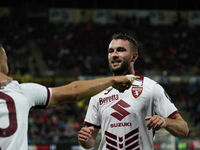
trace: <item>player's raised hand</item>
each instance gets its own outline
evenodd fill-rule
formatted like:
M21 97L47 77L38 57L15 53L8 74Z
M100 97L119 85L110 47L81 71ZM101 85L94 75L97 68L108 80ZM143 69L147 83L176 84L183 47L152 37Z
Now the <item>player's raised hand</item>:
M80 131L79 132L78 138L79 142L84 143L88 141L91 136L92 132L94 131L94 127L92 126L88 127L82 127Z
M3 86L7 84L13 80L11 77L9 77L6 75L0 72L0 86Z
M166 126L166 122L164 118L160 116L156 115L152 116L149 116L145 117L146 122L148 119L148 124L147 122L146 127L148 127L149 130L152 129L156 131L162 128L165 128Z
M128 75L124 76L116 76L115 82L116 81L114 85L113 84L113 88L120 90L125 90L130 88L132 84L135 79L139 79L140 77L139 76L131 75Z

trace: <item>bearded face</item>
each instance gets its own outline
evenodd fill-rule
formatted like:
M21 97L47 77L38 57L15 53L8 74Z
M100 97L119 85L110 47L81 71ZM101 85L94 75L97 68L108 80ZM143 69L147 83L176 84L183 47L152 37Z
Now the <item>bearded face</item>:
M109 45L108 52L108 56L109 66L110 70L115 74L113 75L124 75L128 73L132 73L134 61L136 60L137 56L133 56L135 55L132 51L129 45L129 41L125 40L118 39L116 40L112 40Z
M109 62L109 67L112 72L116 75L120 75L127 74L125 73L129 70L130 64L131 63L129 59L125 60L124 60L116 66L114 66L112 62Z

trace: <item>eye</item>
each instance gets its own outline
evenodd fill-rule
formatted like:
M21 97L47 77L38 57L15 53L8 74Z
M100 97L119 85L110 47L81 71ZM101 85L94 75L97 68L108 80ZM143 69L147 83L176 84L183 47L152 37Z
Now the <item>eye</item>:
M117 48L118 53L119 52L122 52L126 50L125 48L121 47Z
M115 51L113 49L110 49L109 48L108 53L111 53Z

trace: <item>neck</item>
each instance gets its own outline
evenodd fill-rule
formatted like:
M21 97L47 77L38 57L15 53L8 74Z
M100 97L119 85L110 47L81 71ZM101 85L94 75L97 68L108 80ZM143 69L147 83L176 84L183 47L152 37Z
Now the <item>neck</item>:
M114 72L114 76L117 76L130 74L135 75L135 71L133 70L129 71L131 70L127 70L127 71L121 74L115 74Z

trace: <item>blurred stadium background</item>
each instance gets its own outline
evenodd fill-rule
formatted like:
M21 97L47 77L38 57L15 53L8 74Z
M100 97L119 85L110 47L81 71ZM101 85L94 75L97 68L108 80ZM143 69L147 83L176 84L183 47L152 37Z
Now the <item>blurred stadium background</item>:
M45 0L32 0L26 1L6 0L0 0L0 38L7 52L10 70L9 75L21 82L36 82L48 86L57 86L69 83L75 80L84 80L97 78L111 75L108 67L107 56L107 48L111 35L116 32L121 31L126 32L133 36L139 43L139 58L136 63L135 69L139 71L140 73L157 81L163 86L173 101L179 109L182 116L188 123L191 132L187 138L175 138L162 131L155 135L155 149L173 150L176 149L200 149L200 83L200 19L200 2L191 0L189 1L141 1L137 0L131 1L81 1L75 0L71 1ZM29 122L28 141L30 150L79 150L77 136L79 129L83 126L83 122L89 100L85 100L78 103L72 103L46 109L47 110L31 109L29 117Z

